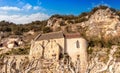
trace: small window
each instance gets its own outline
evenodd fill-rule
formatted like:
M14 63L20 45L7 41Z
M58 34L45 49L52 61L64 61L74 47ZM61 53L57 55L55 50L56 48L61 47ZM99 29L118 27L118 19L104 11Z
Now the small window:
M76 47L79 48L80 48L80 45L78 39L76 42Z

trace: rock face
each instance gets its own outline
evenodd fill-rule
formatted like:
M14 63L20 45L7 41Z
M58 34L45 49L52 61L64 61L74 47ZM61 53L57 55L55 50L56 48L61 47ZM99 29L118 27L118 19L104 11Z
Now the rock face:
M21 38L5 38L1 40L1 44L0 48L3 49L10 49L22 46L23 44L23 42Z
M115 57L116 52L118 51L120 47L115 45L114 45L110 48L101 48L102 50L96 52L95 51L93 55L93 53L88 56L92 55L95 56L90 59L92 60L89 60L88 71L87 69L88 72L86 73L119 73L120 71L120 62L119 58ZM94 47L94 49L97 48L99 47ZM108 49L109 51L110 52L107 51Z
M117 14L116 16L114 12L113 12L108 8L106 9L100 9L98 10L92 15L91 16L87 22L84 24L87 24L88 30L87 28L86 34L87 36L102 37L102 36L105 37L110 36L108 35L115 36L120 35L117 33L119 33L118 29L120 24L119 20L119 16Z
M92 15L91 16L89 19L90 23L95 22L105 22L103 21L108 22L112 22L110 21L114 20L118 21L119 16L115 15L115 13L114 12L109 9L111 8L106 8L108 9L99 9Z
M51 27L53 30L54 31L58 30L56 29L59 28L61 25L62 24L64 23L64 20L60 18L60 19L54 17L54 18L48 20L47 25L47 27Z
M82 32L88 37L92 37L90 38L94 37L101 38L99 39L103 38L116 37L120 36L119 34L120 32L120 18L115 11L114 11L110 8L109 7L105 8L102 8L98 7L98 9L92 13L91 13L92 11L85 16L84 16L79 19L86 17L87 19L88 20L77 23L76 24L75 20L80 17L76 17L76 19L74 18L70 20L71 19L66 19L65 21L64 16L62 19L62 17L60 18L54 17L48 20L47 26L53 29L53 31L60 30L70 32ZM74 22L72 23L68 23L68 21ZM63 27L62 24L65 24ZM85 31L80 31L83 30L84 30L85 28Z

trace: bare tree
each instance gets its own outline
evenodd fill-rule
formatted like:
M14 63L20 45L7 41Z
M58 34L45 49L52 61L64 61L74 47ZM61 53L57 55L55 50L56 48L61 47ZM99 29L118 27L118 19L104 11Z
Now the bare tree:
M113 65L114 66L115 61L114 63L115 59L114 60L113 55L115 52L117 47L113 46L111 50L110 49L109 59L106 65L101 68L103 69L98 70L97 73L103 72L104 71L109 70L110 73L114 73L113 72L112 68L114 67L111 67L109 68L111 62L113 61L112 65L111 66Z

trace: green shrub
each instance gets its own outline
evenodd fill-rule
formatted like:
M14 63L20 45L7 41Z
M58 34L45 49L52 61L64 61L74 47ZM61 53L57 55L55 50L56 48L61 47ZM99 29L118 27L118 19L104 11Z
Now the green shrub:
M59 27L54 31L61 31L61 27Z
M12 50L7 52L0 55L1 58L1 56L12 55L28 55L30 50L30 47L25 47L27 48L22 48L12 49Z
M31 49L28 48L20 48L16 49L12 49L11 53L12 51L12 54L17 55L24 55L29 54L29 50Z
M87 50L88 55L89 54L92 54L93 52L93 48L89 47Z
M43 30L44 33L47 33L52 32L52 29L49 27L45 27Z
M120 58L120 47L118 48L117 49L117 50L114 54L113 56L116 58Z
M87 18L83 17L77 19L76 18L75 23L79 23L89 20Z
M61 21L60 26L65 26L66 25L63 21L62 23Z
M68 33L71 33L72 31L72 27L70 26L66 26L65 29Z

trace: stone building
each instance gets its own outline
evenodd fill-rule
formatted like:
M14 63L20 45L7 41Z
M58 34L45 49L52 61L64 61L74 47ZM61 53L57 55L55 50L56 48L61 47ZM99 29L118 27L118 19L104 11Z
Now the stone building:
M55 56L57 61L59 59L59 55L64 53L65 44L64 46L65 43L64 40L65 42L64 34L61 32L54 32L54 33L40 34L31 42L32 44L31 43L30 57L33 58L31 57L39 58L44 57L46 59L52 59L53 57L51 56Z
M80 65L82 66L81 71L84 72L85 72L85 70L87 66L87 53L86 51L87 47L87 43L85 39L81 37L79 33L64 34L63 32L53 32L51 33L43 34L39 34L31 43L30 58L31 59L33 57L37 58L35 59L40 58L42 58L50 60L50 59L59 60L61 55L62 53L62 55L66 53L69 55L73 63L75 63L75 62L77 59L78 56L80 59L81 64Z

